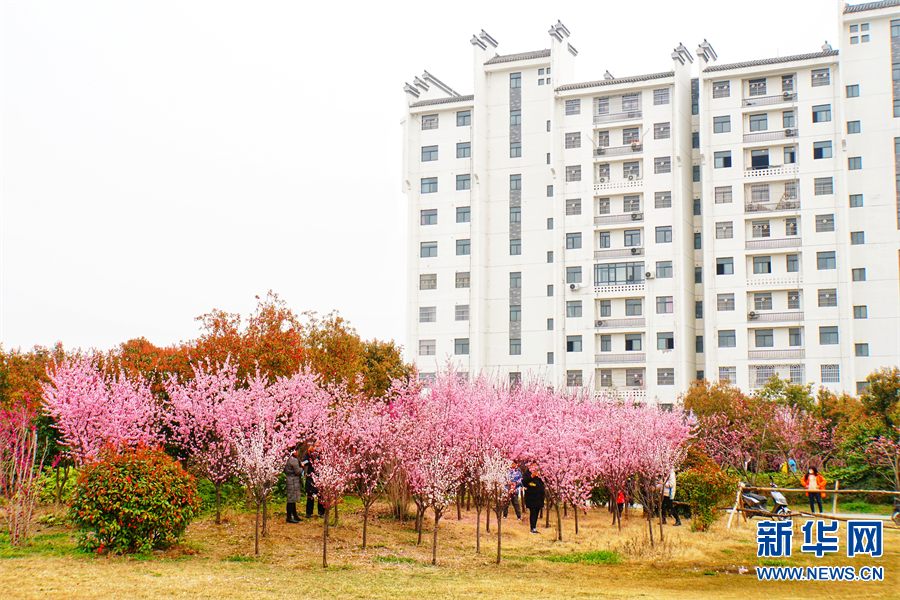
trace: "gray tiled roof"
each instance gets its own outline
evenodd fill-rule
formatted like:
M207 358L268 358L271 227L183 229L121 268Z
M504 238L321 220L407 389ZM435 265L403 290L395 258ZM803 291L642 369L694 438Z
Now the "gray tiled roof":
M844 14L868 11L894 7L900 7L900 0L881 0L883 1L872 2L855 5L845 5Z
M635 83L666 78L674 76L674 71L663 72L636 76L615 78L583 83L569 84L557 87L555 91L564 91L582 89L600 86L604 86L628 83Z
M703 72L714 72L744 68L756 66L772 65L777 64L835 56L839 54L839 50L831 50L813 53L764 59L736 63L708 66Z
M498 55L488 60L484 64L488 65L502 63L540 58L550 57L550 49L546 49L542 50L506 55Z
M412 108L424 106L435 105L458 102L470 102L474 100L474 95L465 95L461 96L456 96L424 100L412 103L408 106Z

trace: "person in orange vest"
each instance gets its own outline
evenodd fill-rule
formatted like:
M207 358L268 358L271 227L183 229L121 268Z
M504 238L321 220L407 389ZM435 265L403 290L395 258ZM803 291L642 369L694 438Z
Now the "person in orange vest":
M815 505L818 504L819 514L823 513L822 500L823 493L825 489L826 481L823 476L819 474L816 467L810 467L807 474L801 480L803 486L807 491L810 507L810 512L815 514Z

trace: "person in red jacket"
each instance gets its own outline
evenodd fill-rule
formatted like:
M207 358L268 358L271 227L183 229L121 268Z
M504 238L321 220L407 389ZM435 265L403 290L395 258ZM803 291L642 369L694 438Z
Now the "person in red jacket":
M816 467L810 467L807 474L801 480L803 486L807 491L810 507L810 512L815 514L815 505L818 504L819 514L823 513L822 502L822 498L826 483L825 478L819 474Z

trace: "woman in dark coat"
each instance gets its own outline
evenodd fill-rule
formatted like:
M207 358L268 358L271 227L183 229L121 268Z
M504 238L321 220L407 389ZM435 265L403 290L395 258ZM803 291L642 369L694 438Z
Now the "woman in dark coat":
M536 527L539 514L544 504L545 487L543 481L535 471L533 466L526 469L523 475L524 497L525 506L529 509L530 532L534 534L538 533Z
M302 493L301 480L303 473L299 458L300 454L298 448L289 458L284 468L284 472L286 476L286 484L287 518L287 523L296 523L300 521L296 508L296 504L300 502Z
M306 493L307 497L306 508L306 518L312 518L315 499L317 499L318 491L313 479L313 473L315 472L314 461L318 458L313 445L307 451L301 461L301 465L306 469ZM318 504L318 515L322 517L325 513L324 508L320 502Z

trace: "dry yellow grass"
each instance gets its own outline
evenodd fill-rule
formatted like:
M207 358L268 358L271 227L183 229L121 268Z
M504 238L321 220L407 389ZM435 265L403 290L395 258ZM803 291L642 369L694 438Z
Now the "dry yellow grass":
M253 558L251 514L228 512L227 522L219 526L205 518L189 528L184 543L157 557L96 557L74 552L71 531L58 526L39 531L34 547L21 553L11 552L7 544L0 549L0 598L97 599L204 598L226 599L329 598L513 598L671 598L675 599L900 598L900 552L897 532L885 532L885 555L880 558L859 557L849 560L843 552L820 559L799 552L796 529L794 555L784 563L799 566L874 565L885 567L885 582L759 582L753 569L757 562L754 525L742 523L728 532L720 522L710 534L692 533L688 527L665 527L666 542L649 548L646 521L636 517L626 522L621 534L610 522L608 513L596 509L580 520L581 532L575 537L572 515L564 521L564 542L553 542L551 531L540 526L541 535L529 535L526 523L504 520L503 563L493 564L496 548L495 522L482 540L482 554L474 552L474 510L457 522L454 509L439 525L438 567L430 566L430 523L419 547L411 523L400 524L379 514L369 525L370 548L361 550L361 515L342 513L340 527L330 529L328 570L321 569L321 519L292 525L273 518L271 535L261 543L261 558ZM623 556L619 564L590 564L550 562L549 557L607 549ZM751 570L745 575L737 571L742 565Z

